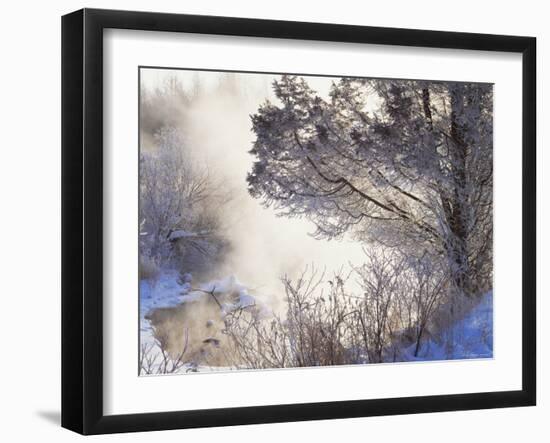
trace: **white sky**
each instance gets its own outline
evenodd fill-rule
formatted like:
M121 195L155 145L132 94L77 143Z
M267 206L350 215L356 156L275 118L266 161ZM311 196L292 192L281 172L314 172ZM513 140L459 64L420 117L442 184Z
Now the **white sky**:
M144 88L151 90L161 86L167 81L175 77L180 81L185 90L191 90L196 80L200 79L201 85L207 89L217 86L223 73L212 71L204 71L177 69L159 69L147 68L141 70L141 83ZM273 98L271 87L272 82L276 79L280 78L280 74L234 73L246 83L246 89L251 88L259 92L263 90L267 93L266 97ZM338 77L309 76L305 76L310 87L319 93L322 97L327 97L332 82L338 80Z

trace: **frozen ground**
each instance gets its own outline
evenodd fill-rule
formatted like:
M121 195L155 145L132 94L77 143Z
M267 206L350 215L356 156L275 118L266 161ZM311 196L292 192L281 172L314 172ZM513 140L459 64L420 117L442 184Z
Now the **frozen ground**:
M144 280L140 281L140 343L155 347L155 341L152 334L152 329L149 322L145 317L149 311L157 308L177 306L182 303L192 303L213 295L220 300L220 314L222 318L235 309L252 306L258 306L262 315L269 315L269 310L257 302L256 298L248 292L248 288L237 280L236 276L229 276L194 287L191 275L185 275L182 279L177 272L164 272L154 283ZM403 357L404 361L427 361L457 359L492 358L493 354L493 293L489 292L483 296L478 304L458 322L442 334L444 340L432 338L423 341L418 357L414 357L414 345L410 346ZM220 368L194 367L192 371L213 371L228 370L231 368ZM179 372L188 372L191 368L186 365Z
M179 304L183 301L183 294L190 288L189 283L182 285L178 282L178 272L164 272L156 281L144 280L140 280L140 303L139 307L140 315L140 338L141 344L148 343L153 343L152 331L149 322L145 317L147 313L156 308L169 307L175 306Z
M413 356L414 350L414 346L408 348L408 355L406 359L411 361L418 360L422 361L437 360L484 358L492 358L493 354L493 297L492 290L482 297L480 301L465 317L444 333L445 338L449 339L453 346L446 345L433 339L428 340L424 342L420 350L418 357Z
M173 307L183 303L192 303L214 295L221 305L220 316L224 316L237 309L256 306L260 309L260 314L269 315L267 308L257 301L255 297L249 293L247 288L233 275L193 287L191 274L187 274L182 277L175 271L162 272L158 279L154 282L147 280L140 280L140 343L154 343L150 323L145 317L151 311L158 308ZM230 296L221 298L222 294Z

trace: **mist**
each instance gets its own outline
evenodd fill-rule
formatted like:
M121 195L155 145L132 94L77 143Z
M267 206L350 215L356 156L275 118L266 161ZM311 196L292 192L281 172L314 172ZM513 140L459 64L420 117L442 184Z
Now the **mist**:
M339 240L320 240L310 236L316 227L307 219L280 217L273 208L264 208L259 201L251 197L247 189L246 177L252 166L253 158L249 153L254 139L250 118L266 100L277 101L272 92L272 82L281 76L265 74L229 73L179 70L141 69L141 94L154 95L155 91L170 88L192 98L188 100L175 96L166 109L158 109L141 116L141 151L151 149L154 132L160 124L173 125L183 133L186 141L185 148L194 161L205 166L209 172L231 197L219 210L223 234L229 245L220 264L209 270L208 278L214 279L232 275L248 287L257 299L275 309L284 296L281 277L296 278L308 267L314 266L329 278L332 274L348 267L349 263L360 264L365 259L361 244L345 237ZM308 84L322 96L327 96L331 83L336 79L319 77L307 77Z
M258 369L492 357L492 85L408 80L343 78L220 72L148 68L140 70L140 375L243 369Z

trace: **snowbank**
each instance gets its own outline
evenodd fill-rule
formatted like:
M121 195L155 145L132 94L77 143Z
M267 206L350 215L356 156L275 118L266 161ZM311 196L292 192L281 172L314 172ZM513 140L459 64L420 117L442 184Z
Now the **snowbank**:
M140 331L142 343L153 341L151 325L146 318L147 314L154 309L174 307L184 303L189 303L202 301L213 295L217 297L221 305L220 314L222 318L229 313L238 309L253 307L257 307L260 313L267 314L267 308L257 301L256 297L250 294L248 288L233 275L200 285L196 289L192 289L192 277L189 273L182 276L176 271L164 271L156 281L140 280Z
M264 311L265 307L261 304L257 302L256 298L248 293L248 288L244 285L233 275L221 279L212 281L200 286L200 291L192 291L184 297L184 300L196 300L198 297L211 296L219 297L224 296L220 302L222 310L222 316L238 309L248 308L253 306L258 307L260 311Z
M458 359L487 358L492 358L493 354L493 293L491 291L482 296L479 302L467 315L448 330L444 332L441 342L431 339L423 342L418 356L414 358L414 344L407 349L406 360L419 361Z

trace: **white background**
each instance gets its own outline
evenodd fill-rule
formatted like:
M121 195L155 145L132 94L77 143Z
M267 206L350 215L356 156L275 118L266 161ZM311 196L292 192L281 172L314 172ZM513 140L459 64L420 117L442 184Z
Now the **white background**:
M1 43L0 100L3 157L0 166L2 256L1 315L0 393L1 415L0 437L6 441L70 441L82 438L58 427L60 379L60 65L60 15L83 6L255 17L493 33L536 35L539 39L538 77L539 81L539 153L542 149L543 121L550 119L542 111L542 106L550 103L547 90L543 90L541 81L548 65L550 31L547 27L543 2L530 1L486 4L476 1L465 1L443 4L439 1L400 1L371 3L342 0L325 4L294 0L273 2L207 1L179 4L161 0L154 1L114 1L107 2L41 2L4 5ZM545 376L549 369L548 352L549 326L539 321L539 407L406 416L180 431L99 437L94 440L149 441L179 441L191 439L207 442L307 440L327 441L350 439L396 441L455 442L490 440L495 441L547 441L549 435L550 391ZM547 155L539 161L539 225L547 224L549 205L543 206L541 195L548 195L548 180L542 177L542 168L550 173ZM540 254L539 275L550 265L548 254L548 235L539 231L539 246L547 251ZM546 275L539 278L539 295L548 291L550 283L547 269ZM549 303L539 296L539 320L543 320Z

